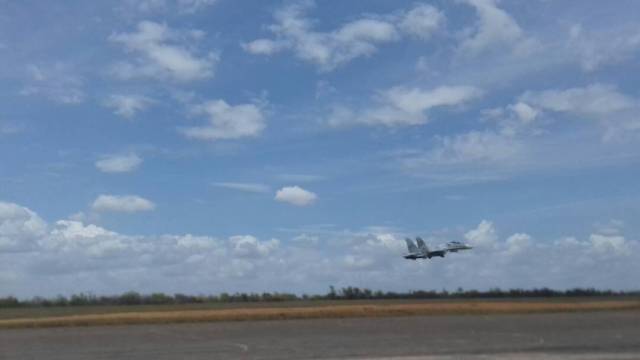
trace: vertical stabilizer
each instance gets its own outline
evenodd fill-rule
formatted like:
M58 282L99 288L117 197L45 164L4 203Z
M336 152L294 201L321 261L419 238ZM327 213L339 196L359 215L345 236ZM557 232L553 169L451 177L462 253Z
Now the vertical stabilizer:
M418 253L418 249L411 239L407 238L405 238L406 244L407 242L408 251L413 254Z
M428 253L429 251L429 250L423 239L420 237L416 237L417 246L422 253Z

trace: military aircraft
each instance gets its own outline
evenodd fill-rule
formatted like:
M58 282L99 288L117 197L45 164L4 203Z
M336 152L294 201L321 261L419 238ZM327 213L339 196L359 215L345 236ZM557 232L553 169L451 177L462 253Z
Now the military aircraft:
M458 241L454 241L447 243L447 247L443 249L433 250L429 250L429 249L424 241L421 237L416 237L416 244L409 238L405 238L407 245L409 253L403 256L406 259L416 260L419 259L430 259L433 257L440 257L444 258L447 252L458 252L459 250L463 250L472 249L472 247L468 245L462 243Z

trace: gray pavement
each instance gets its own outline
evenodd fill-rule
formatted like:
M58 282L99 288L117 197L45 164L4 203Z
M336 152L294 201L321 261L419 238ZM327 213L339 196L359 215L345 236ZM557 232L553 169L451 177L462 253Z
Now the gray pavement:
M421 359L462 359L473 358L496 359L640 359L640 312L601 312L525 315L449 316L271 321L99 327L0 330L0 359L284 359L332 359L383 358L408 360Z

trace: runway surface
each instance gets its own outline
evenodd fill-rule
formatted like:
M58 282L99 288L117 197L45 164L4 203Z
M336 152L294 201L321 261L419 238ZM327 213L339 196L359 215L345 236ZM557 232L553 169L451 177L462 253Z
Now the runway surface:
M308 320L227 322L192 324L0 330L0 359L284 359L324 359L387 358L408 360L421 359L462 359L479 357L489 359L640 359L640 311L620 312L568 313L527 315L478 315Z

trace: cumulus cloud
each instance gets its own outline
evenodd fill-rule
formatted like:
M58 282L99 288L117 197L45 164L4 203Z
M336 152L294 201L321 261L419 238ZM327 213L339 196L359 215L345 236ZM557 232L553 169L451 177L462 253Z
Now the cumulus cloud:
M434 7L426 4L418 4L406 13L399 24L399 28L405 32L414 36L424 39L430 38L433 33L440 28L445 20L444 14Z
M354 59L371 55L377 51L379 45L400 40L403 34L408 34L427 40L440 26L444 19L444 15L434 7L424 4L418 4L412 9L400 15L374 16L365 17L347 23L332 31L323 32L312 30L315 21L306 17L306 13L314 4L310 1L305 1L292 4L277 11L274 15L276 22L267 28L275 35L275 39L263 38L242 44L243 49L251 54L262 55L271 55L284 50L291 50L297 58L315 65L322 71L330 71Z
M287 187L284 187L277 191L275 196L275 200L288 203L297 206L305 206L312 205L317 199L317 195L314 193L304 189L298 186L291 186Z
M279 240L275 239L272 239L268 241L260 241L253 236L247 235L243 235L241 236L232 236L229 240L232 247L233 254L239 257L249 257L253 258L258 257L264 257L268 256L276 250L277 250L280 244Z
M115 94L109 96L105 102L105 106L112 109L116 115L118 115L128 119L134 117L139 112L144 110L150 106L153 102L150 98L138 95L127 95Z
M139 77L147 77L185 82L210 78L214 75L214 69L218 59L216 53L209 53L205 55L198 55L192 48L182 42L197 40L204 34L199 31L192 31L185 34L171 29L165 25L149 21L143 21L138 24L136 31L131 33L116 33L109 36L110 41L121 44L131 53L138 55L132 62L121 62L115 65L112 70L115 75L123 79L129 79Z
M155 204L149 200L135 195L125 195L121 196L115 195L99 195L92 204L92 210L99 212L118 212L133 213L137 212L150 211L155 209Z
M432 89L426 89L398 86L379 92L375 99L376 105L360 110L352 110L343 106L335 106L327 121L330 126L336 127L357 124L392 127L403 126L411 126L425 124L429 119L427 113L431 108L460 105L480 97L483 91L473 86L442 86Z
M495 228L492 222L485 220L483 220L476 228L468 231L464 236L467 241L473 246L482 249L482 248L489 249L494 248L496 245L498 240Z
M523 31L513 17L503 10L498 7L495 0L466 0L465 2L471 6L476 10L478 17L478 21L476 25L462 41L460 45L460 50L466 53L477 54L492 48L503 46L507 46L513 48L515 52L524 53L529 51L535 46L535 42L531 39L525 37Z
M130 246L128 239L116 233L92 224L85 225L81 222L69 220L60 220L55 223L49 235L44 238L41 242L42 245L50 250L65 252L81 251L85 252L88 256L103 256L128 250Z
M271 191L267 185L255 183L249 183L227 182L217 182L212 184L213 186L225 188L235 190L247 192L260 193L266 193Z
M123 154L109 155L95 162L95 166L101 171L107 173L121 173L135 171L144 160L134 153L130 153L128 154Z
M463 239L475 247L470 251L448 254L445 259L414 262L405 260L400 256L407 250L402 238L408 235L390 228L372 227L359 231L339 229L306 232L289 243L275 239L263 240L251 235L237 235L222 239L204 235L156 235L134 236L120 233L92 224L68 220L57 221L49 225L34 212L17 204L0 203L0 255L9 252L0 263L0 273L13 275L3 277L3 285L0 295L43 296L91 291L98 294L120 292L133 288L142 292L156 291L198 293L281 291L324 292L330 284L340 287L352 285L385 290L416 290L415 284L423 284L419 289L455 289L460 286L467 289L548 287L558 288L591 287L621 289L633 289L637 284L635 277L640 269L640 243L626 237L619 223L608 224L606 232L598 230L583 238L538 239L523 231L502 237L493 222L485 220L470 230L439 231L433 237L423 233L429 246L435 248L449 239Z
M34 245L47 231L47 225L36 213L25 207L12 203L4 202L0 202L0 253L7 252L23 251L31 249Z
M209 124L203 126L185 127L180 130L187 137L200 140L227 140L259 136L266 127L266 121L262 110L258 105L250 104L231 105L223 100L211 100L195 108L194 113L208 117Z

